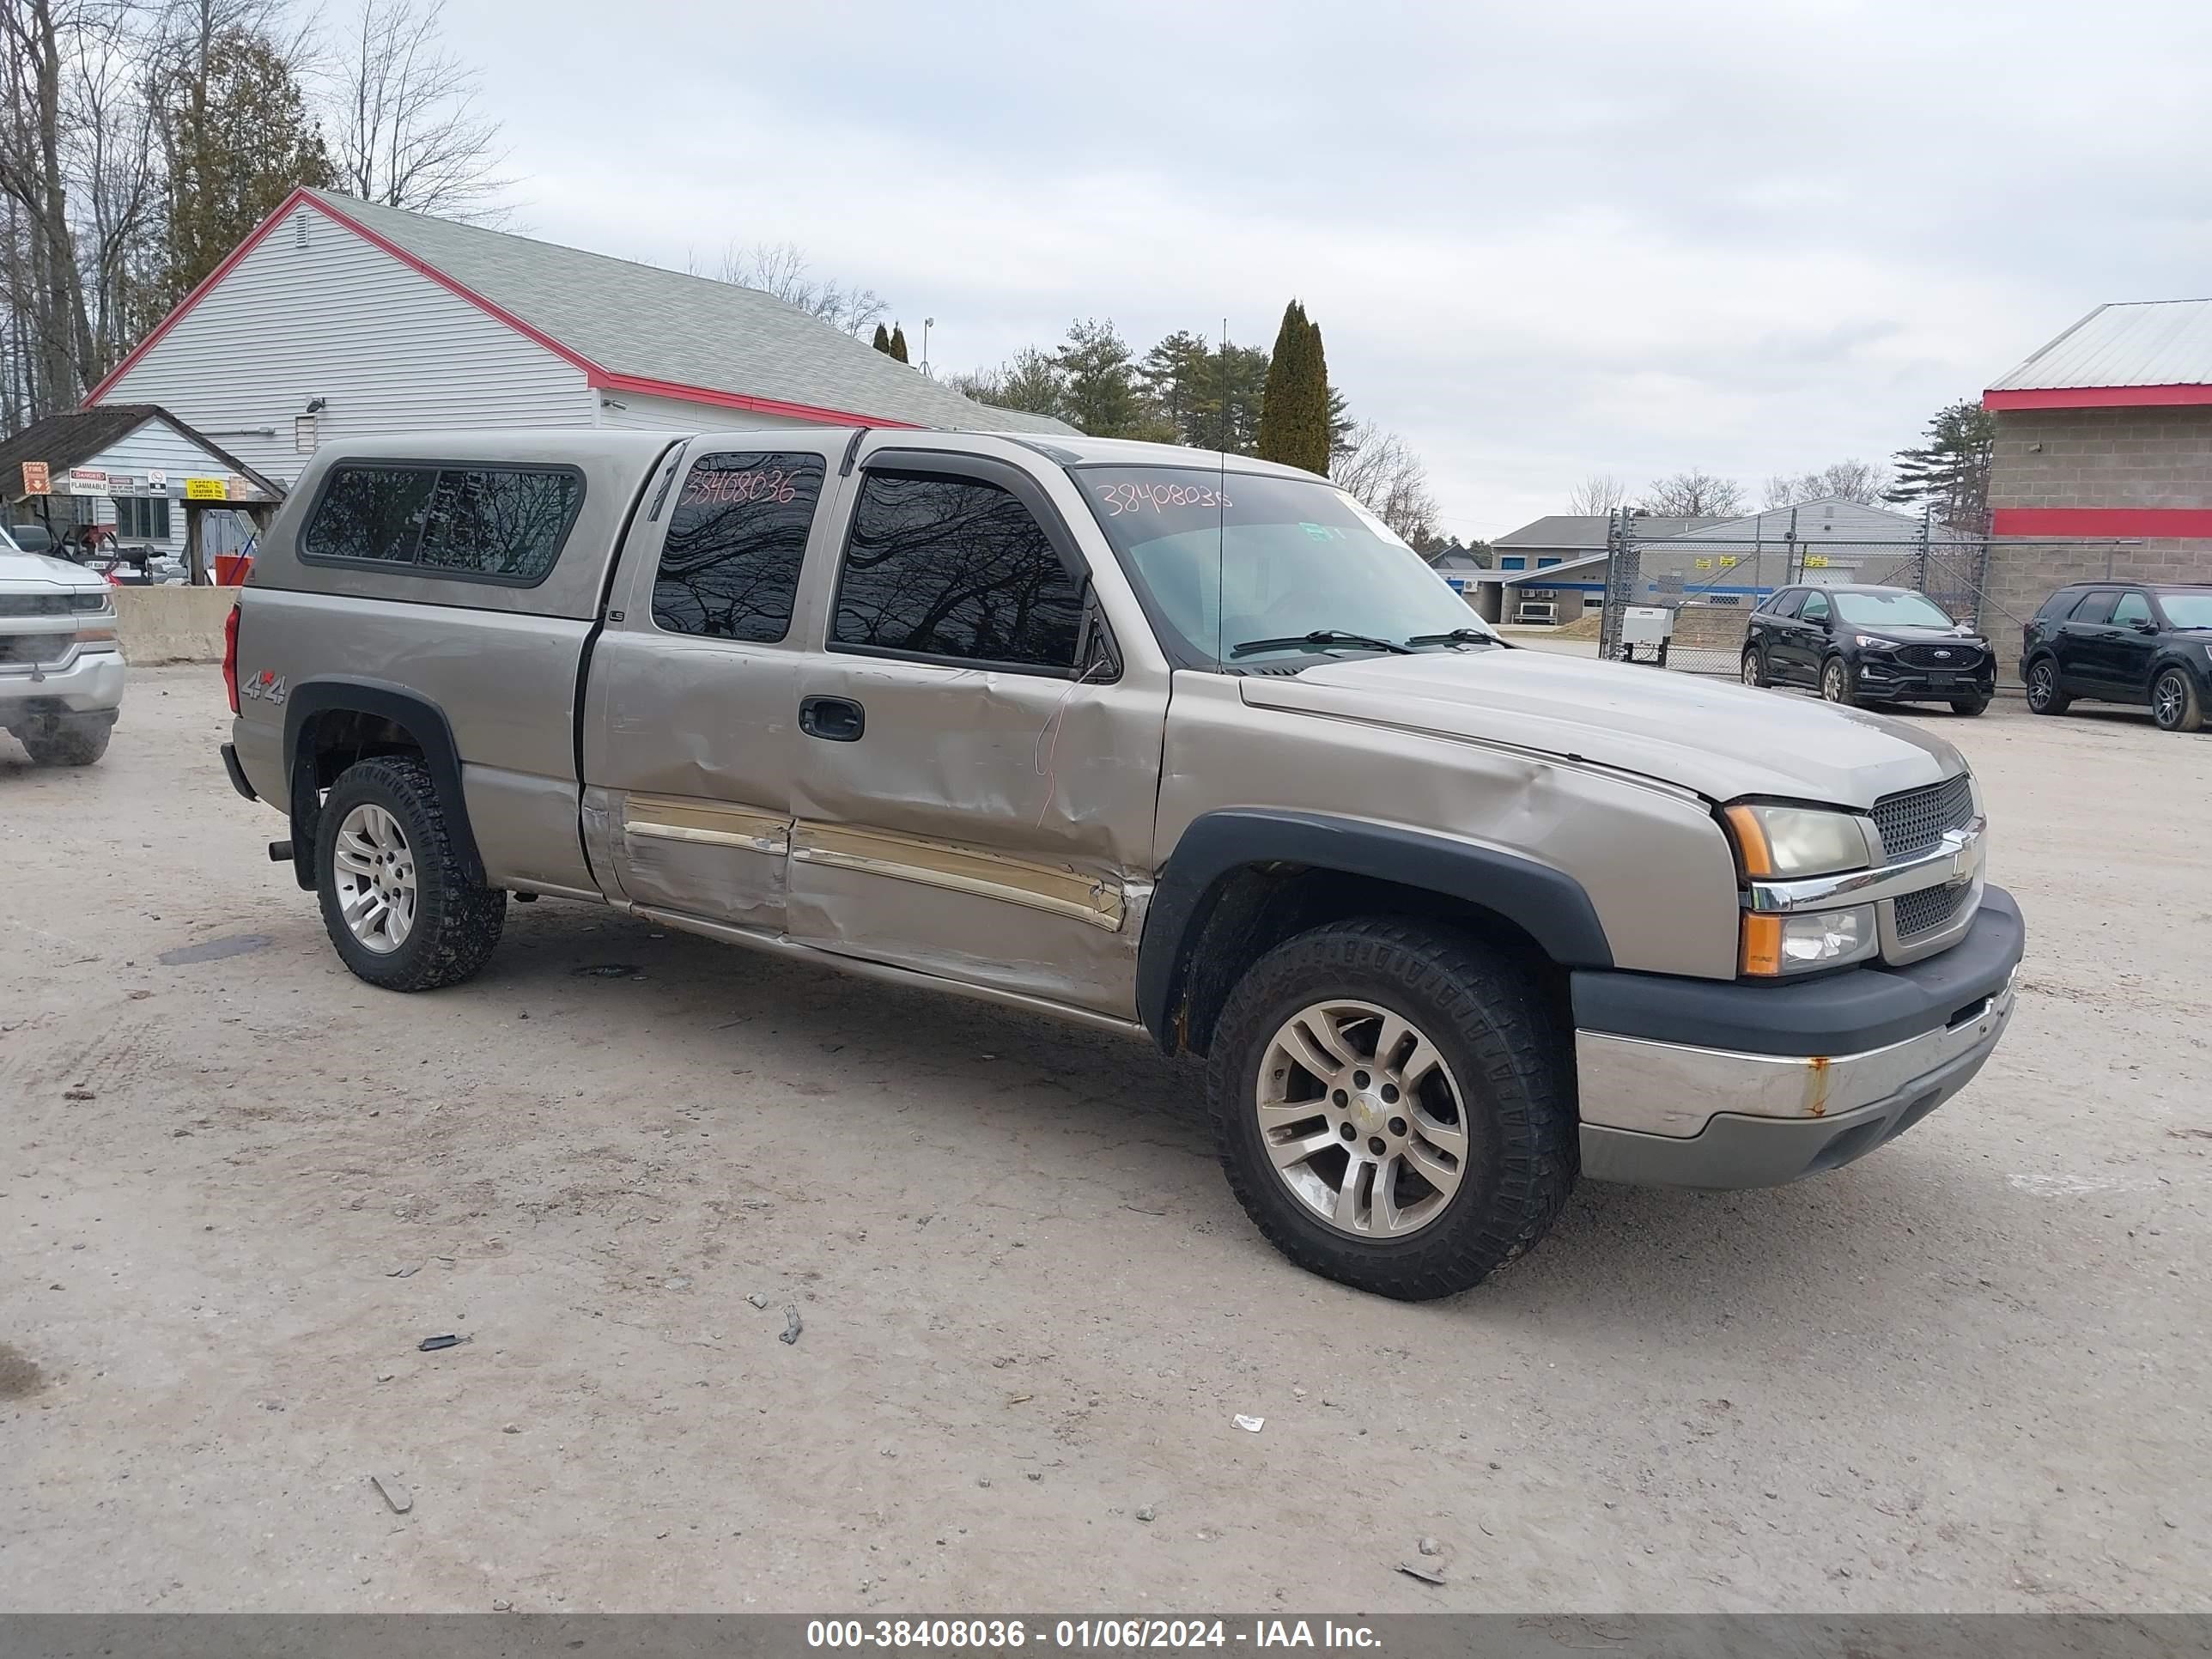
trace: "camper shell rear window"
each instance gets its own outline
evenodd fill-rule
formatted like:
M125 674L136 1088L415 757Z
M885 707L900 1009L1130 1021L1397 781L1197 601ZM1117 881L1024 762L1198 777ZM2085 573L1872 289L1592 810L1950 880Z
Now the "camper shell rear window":
M299 539L299 556L303 562L403 571L422 576L527 587L542 583L556 562L580 509L586 483L580 470L569 465L380 459L339 463L326 476Z

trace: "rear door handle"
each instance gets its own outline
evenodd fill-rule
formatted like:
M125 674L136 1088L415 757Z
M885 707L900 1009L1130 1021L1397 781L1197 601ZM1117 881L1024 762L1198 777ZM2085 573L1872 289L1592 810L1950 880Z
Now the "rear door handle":
M827 696L809 696L803 699L799 709L799 727L805 734L827 741L850 742L860 740L865 731L865 710L860 704L849 699Z

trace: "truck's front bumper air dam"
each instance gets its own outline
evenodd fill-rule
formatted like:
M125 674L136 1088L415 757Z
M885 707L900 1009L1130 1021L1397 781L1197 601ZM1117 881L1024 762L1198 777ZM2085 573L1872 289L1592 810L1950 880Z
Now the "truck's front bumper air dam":
M1591 1179L1724 1189L1780 1184L1847 1164L1911 1127L1971 1080L1996 1044L2014 1008L2014 975L2024 945L2024 925L2008 894L1990 887L1969 933L1952 949L1911 966L1860 969L1796 984L1764 985L1607 973L1574 975L1582 1169Z

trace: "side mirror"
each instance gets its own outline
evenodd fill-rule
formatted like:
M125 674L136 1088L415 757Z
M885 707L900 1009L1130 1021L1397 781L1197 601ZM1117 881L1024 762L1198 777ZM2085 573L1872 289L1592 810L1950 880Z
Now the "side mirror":
M2148 617L2141 617L2134 620L2131 625L2140 633L2150 634L2157 632L2155 622Z

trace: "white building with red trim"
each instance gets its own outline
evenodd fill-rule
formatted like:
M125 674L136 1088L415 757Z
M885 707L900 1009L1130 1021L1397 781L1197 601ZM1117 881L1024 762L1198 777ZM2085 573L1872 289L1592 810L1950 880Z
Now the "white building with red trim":
M1066 434L1064 422L977 404L817 319L757 290L303 188L295 191L87 397L86 404L152 404L170 410L262 472L289 483L319 441L393 431L515 425L732 428L826 423Z
M2064 582L2108 577L2150 581L2212 582L2212 299L2106 305L2087 315L1988 387L1983 398L1996 426L1990 490L1993 542L1982 620L2007 665L2017 659L2022 621Z

